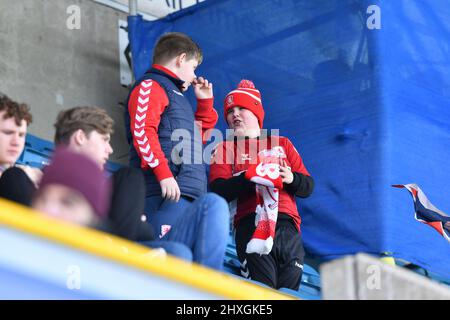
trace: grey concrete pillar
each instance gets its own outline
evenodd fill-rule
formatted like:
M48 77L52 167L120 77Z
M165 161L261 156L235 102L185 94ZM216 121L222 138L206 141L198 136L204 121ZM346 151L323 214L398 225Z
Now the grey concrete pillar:
M321 266L321 271L322 290L323 298L327 300L333 299L356 300L450 300L450 287L441 284L413 272L397 266L392 266L384 263L378 259L365 254L358 254L358 255L346 257L342 259L332 261Z

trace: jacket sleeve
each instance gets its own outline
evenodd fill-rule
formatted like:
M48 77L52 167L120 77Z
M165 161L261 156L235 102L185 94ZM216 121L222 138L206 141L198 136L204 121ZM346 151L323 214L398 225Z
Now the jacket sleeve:
M195 117L196 121L200 123L199 128L201 135L202 141L205 145L209 137L208 130L214 128L218 120L218 114L213 106L214 98L208 99L197 99L197 109L195 113Z
M11 167L3 172L3 173L0 177L0 198L4 198L27 206L31 205L33 195L36 191L36 187L32 181L23 170L17 167Z
M305 167L301 157L296 149L289 140L287 140L286 149L286 153L288 161L291 166L291 170L294 176L294 181L290 184L284 184L283 186L286 191L294 195L299 197L304 198L308 197L313 191L314 187L314 181Z
M232 161L234 161L233 153L230 149L232 145L228 145L230 148L228 151L226 143L221 143L216 148L213 153L211 160L209 180L210 182L210 188L212 192L216 193L224 198L229 202L237 198L241 194L254 188L254 183L246 179L245 178L245 172L233 177Z
M250 181L245 178L245 171L240 174L232 177L228 179L219 178L210 183L210 187L211 191L223 197L228 202L230 202L237 198L241 194L251 191L254 187L254 183Z
M156 82L150 79L142 81L133 91L129 100L128 109L130 116L130 128L134 147L138 154L141 160L141 168L145 170L153 170L158 181L168 178L173 176L161 147L158 137L158 128L160 123L161 115L169 103L167 95L162 87Z

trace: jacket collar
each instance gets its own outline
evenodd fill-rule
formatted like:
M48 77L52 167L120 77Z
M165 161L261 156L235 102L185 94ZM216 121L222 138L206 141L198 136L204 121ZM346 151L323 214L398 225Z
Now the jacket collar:
M158 74L164 76L170 80L182 91L184 82L183 80L179 79L177 75L168 69L161 65L155 64L153 64L149 71L146 73L151 73Z

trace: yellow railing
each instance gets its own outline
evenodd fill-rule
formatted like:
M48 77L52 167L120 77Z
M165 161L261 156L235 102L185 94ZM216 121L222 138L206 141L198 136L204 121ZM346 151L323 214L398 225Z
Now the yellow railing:
M48 218L23 206L4 200L0 198L0 225L43 238L87 253L105 258L115 262L194 287L226 299L268 299L272 300L283 299L294 299L291 296L244 281L225 273L206 268L194 263L189 263L171 256L158 257L153 250L129 241L94 230L65 223Z

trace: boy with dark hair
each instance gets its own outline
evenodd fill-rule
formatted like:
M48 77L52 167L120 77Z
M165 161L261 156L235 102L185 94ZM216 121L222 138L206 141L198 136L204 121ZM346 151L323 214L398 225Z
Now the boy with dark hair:
M284 287L298 290L302 274L304 253L300 230L301 221L294 197L308 197L313 191L313 182L299 154L288 138L280 136L271 136L262 132L264 112L260 93L251 81L242 80L239 85L226 96L224 104L224 115L229 127L235 132L232 139L219 144L213 154L209 177L211 190L222 196L229 202L233 201L236 208L234 215L235 237L238 257L241 263L241 272L243 276L263 283L277 289Z
M202 144L206 139L203 133L207 130L213 128L219 118L213 107L213 95L212 84L202 77L196 78L195 70L202 61L202 53L200 47L187 35L175 32L164 34L157 42L154 49L152 68L131 88L127 103L127 109L125 117L130 148L130 165L142 169L146 180L146 213L148 221L153 225L161 240L175 240L186 244L193 250L194 261L218 269L222 268L228 233L228 207L223 199L214 194L206 193L207 187L206 171L203 163ZM197 100L197 109L195 114L184 93L192 83ZM184 138L181 144L172 137L180 133ZM202 159L197 164L196 159Z
M62 111L58 114L55 124L55 134L54 141L56 146L60 145L64 145L68 146L76 151L79 151L94 159L102 169L113 150L110 144L110 139L113 132L113 120L103 109L96 107L75 107L70 109Z
M29 106L23 103L18 103L12 100L7 96L0 93L0 112L4 112L3 115L3 119L13 118L17 126L21 126L23 120L26 122L27 126L31 124L32 120L32 115L31 115Z
M70 139L75 131L80 130L87 134L89 134L94 131L106 135L111 135L113 132L113 120L107 114L105 110L95 107L75 107L59 113L55 125L55 143L59 144L63 143L68 144Z

